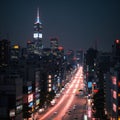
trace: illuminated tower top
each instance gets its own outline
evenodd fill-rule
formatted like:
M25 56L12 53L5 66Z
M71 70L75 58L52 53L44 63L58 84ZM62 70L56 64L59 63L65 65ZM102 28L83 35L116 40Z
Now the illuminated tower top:
M41 50L43 49L42 38L42 24L40 20L39 13L39 8L37 8L37 18L35 23L34 24L34 31L33 35L34 41L34 53L39 54L40 54Z
M37 18L36 25L37 23L42 24L40 20L39 13L39 8L37 8Z
M34 24L34 31L39 32L42 30L42 24L40 18L39 12L39 8L37 8L37 18L35 23Z

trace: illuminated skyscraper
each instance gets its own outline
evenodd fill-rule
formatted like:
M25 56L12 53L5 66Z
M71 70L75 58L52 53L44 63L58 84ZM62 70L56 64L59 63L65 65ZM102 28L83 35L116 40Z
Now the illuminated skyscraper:
M50 46L52 50L55 49L53 50L58 49L58 39L56 38L51 38L50 41Z
M3 67L8 66L10 55L10 41L5 39L1 40L0 41L0 68Z
M118 40L115 40L114 45L114 51L116 56L119 57L120 57L120 40L116 39Z
M35 23L34 24L34 31L33 35L34 41L34 53L37 54L41 54L43 48L42 39L42 24L39 17L39 7L37 10L37 19Z
M82 50L77 50L76 53L77 62L81 65L83 64L84 56L84 51Z

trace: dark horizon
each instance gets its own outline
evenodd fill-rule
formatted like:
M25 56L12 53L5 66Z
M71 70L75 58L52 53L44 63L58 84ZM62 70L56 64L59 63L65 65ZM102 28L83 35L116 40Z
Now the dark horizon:
M66 49L71 49L76 50L81 49L85 49L85 50L91 47L95 47L95 46L97 40L97 44L98 50L111 51L114 40L119 39L120 39L120 35L119 31L120 25L120 15L119 17L120 10L120 6L119 8L120 3L118 0L102 1L104 0L94 1L96 0L87 1L75 0L77 1L70 0L72 1L65 0L59 1L51 0L53 1L45 0L38 0L40 1L29 0L23 1L25 0L17 1L13 0L11 1L2 1L0 5L0 13L1 17L0 28L0 39L4 37L8 37L12 44L19 44L22 46L26 46L27 39L28 40L33 40L33 25L36 19L37 13L37 8L39 7L40 14L40 18L42 22L43 28L43 41L44 47L49 47L51 37L58 37L59 41L59 44L63 46Z

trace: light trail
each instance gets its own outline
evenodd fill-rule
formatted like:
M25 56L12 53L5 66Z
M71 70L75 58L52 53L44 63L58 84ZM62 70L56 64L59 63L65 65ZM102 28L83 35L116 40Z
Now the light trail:
M44 116L43 116L38 120L44 120L44 118L51 114L54 110L55 111L56 108L60 106L66 97L65 94L60 100L54 107L55 108L53 108L47 112ZM72 88L74 84L73 83L69 86L71 87L67 90L67 94L70 90L70 88ZM70 98L69 101L71 100ZM72 97L71 96L71 98L72 98ZM68 103L69 103L69 102L68 101ZM70 101L70 103L71 103L71 102Z
M50 110L43 116L38 120L44 120L44 118L51 114L57 107L59 107L64 100L66 96L63 96L59 102Z
M64 115L67 111L73 100L75 96L73 95L72 95L67 103L62 111L59 115L59 116L54 119L55 120L61 120ZM61 119L60 117L61 115ZM63 112L64 112L64 113L63 114Z
M80 74L81 68L81 66L78 71L77 72L77 73L72 81L66 92L68 94L70 91L71 90L74 88L73 94L74 92L75 94L79 86L80 81L80 77L75 77L77 76L76 75L78 76ZM62 103L66 98L67 97L66 94L64 94L58 103L44 115L40 118L38 119L41 120L45 120L45 118L49 116L51 114L61 105L62 105ZM75 95L70 93L71 95L72 96L68 99L67 103L64 108L59 114L56 118L56 119L53 120L60 120L66 112L71 104L75 96Z
M71 93L75 94L76 93L76 89L73 89L75 90Z
M66 92L68 94L70 90L74 85L76 81L76 78L71 84Z
M79 84L76 83L75 88L78 88Z

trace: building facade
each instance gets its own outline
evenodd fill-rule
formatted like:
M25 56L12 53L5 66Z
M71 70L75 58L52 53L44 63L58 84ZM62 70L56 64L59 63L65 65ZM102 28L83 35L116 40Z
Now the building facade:
M37 19L35 23L34 24L34 30L33 37L34 41L33 39L34 43L34 53L37 54L41 54L43 48L42 37L43 39L42 28L42 24L39 17L39 7L37 10Z

